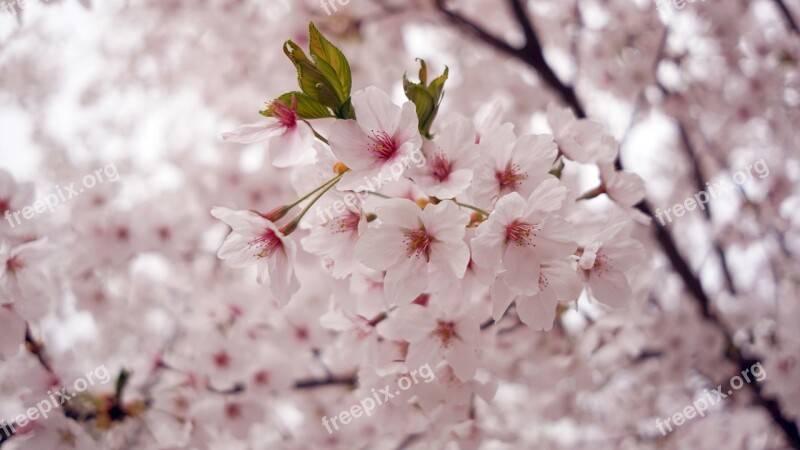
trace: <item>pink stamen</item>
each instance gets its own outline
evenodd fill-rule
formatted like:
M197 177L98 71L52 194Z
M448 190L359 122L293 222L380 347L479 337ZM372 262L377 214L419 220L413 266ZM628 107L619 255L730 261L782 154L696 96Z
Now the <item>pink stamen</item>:
M9 259L8 259L6 263L6 267L8 271L12 273L20 270L24 268L25 266L24 262L17 257L13 257Z
M223 350L218 352L213 355L214 364L219 368L225 368L229 367L230 363L230 358L228 354Z
M516 164L509 164L505 170L500 171L498 170L495 175L501 189L502 190L515 190L521 181L528 178L527 173L520 173L520 167Z
M242 411L240 406L236 403L229 403L225 409L226 416L231 419L237 419L242 416Z
M373 137L369 140L371 141L368 147L368 151L378 158L380 160L385 161L390 159L398 149L398 147L393 138L383 131L377 132L377 133L373 131Z
M433 175L437 181L442 182L448 179L450 174L452 170L451 164L444 155L440 153L435 156L432 164L433 168Z
M296 111L297 107L297 101L295 97L292 97L292 102L291 106L286 106L282 101L276 101L272 103L272 110L271 115L279 121L284 128L295 128L298 118Z
M590 271L595 274L598 275L613 269L613 267L611 259L604 255L598 253L595 258L594 264Z
M512 242L519 246L536 246L531 241L531 236L535 237L538 229L535 225L525 223L515 220L506 227L506 242Z
M345 215L336 217L331 220L328 224L328 226L333 234L340 233L346 233L357 230L360 222L361 216L359 213L351 212Z
M427 262L429 259L431 238L424 229L421 228L407 233L406 232L404 240L406 244L407 255L409 258L413 256L419 257L424 256Z
M457 336L455 329L455 323L448 321L438 321L437 327L433 333L435 337L439 339L440 342L443 347L448 347L453 339Z
M263 234L250 242L250 246L255 247L258 251L255 256L259 258L269 257L282 247L282 243L280 239L274 231L270 229L265 229L264 234Z

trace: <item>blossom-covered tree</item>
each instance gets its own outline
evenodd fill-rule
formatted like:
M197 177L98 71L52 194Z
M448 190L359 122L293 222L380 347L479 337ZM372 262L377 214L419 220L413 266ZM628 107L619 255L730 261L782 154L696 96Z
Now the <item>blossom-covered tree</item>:
M0 115L3 119L0 179L0 447L11 449L239 449L800 448L800 288L798 254L800 47L797 0L658 2L643 0L252 0L30 1L13 3L0 18Z

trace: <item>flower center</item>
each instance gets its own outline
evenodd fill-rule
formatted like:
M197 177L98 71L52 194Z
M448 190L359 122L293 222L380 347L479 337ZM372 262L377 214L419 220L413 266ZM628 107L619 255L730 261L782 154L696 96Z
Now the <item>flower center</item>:
M76 437L70 430L66 429L58 429L58 437L59 443L63 445L71 448L75 448L76 442Z
M241 407L236 403L230 403L226 405L225 412L226 416L230 419L239 419L242 415Z
M386 161L391 158L398 149L398 147L394 140L385 131L375 132L373 130L373 135L368 146L368 151L380 160Z
M280 122L281 125L286 128L295 128L298 117L296 110L296 98L293 98L293 103L291 107L286 106L283 102L279 101L273 102L272 107L271 115Z
M540 290L543 290L549 286L549 281L547 277L541 272L540 272L539 276L538 285Z
M8 199L0 199L0 214L6 214L4 213L10 210L10 200Z
M25 266L24 262L17 257L13 257L9 259L6 261L7 270L12 273L18 271L24 268Z
M354 212L350 212L347 214L333 218L328 224L328 226L333 234L346 233L357 230L361 218L360 214Z
M409 258L413 256L420 257L424 257L427 261L429 258L431 238L423 228L421 228L407 233L406 232L404 240L406 247L407 255Z
M590 271L596 274L601 274L608 271L612 269L613 267L611 263L612 261L607 256L598 253L595 258L594 263Z
M516 164L509 163L509 164L503 171L497 170L495 176L501 190L514 190L522 180L528 178L528 175L524 173L520 173L520 167Z
M263 370L261 370L256 373L254 377L254 382L259 385L265 385L269 384L270 379L270 375L267 371Z
M436 155L433 161L433 176L437 181L442 182L448 179L451 172L452 171L451 164L444 155L440 153Z
M531 242L531 237L535 237L538 230L537 226L521 222L517 220L515 220L506 227L506 242L512 242L519 246L531 246L535 247L535 244Z
M259 236L250 242L251 246L255 247L258 251L255 256L258 258L262 258L270 256L276 252L280 248L282 248L282 243L280 239L272 229L266 229L263 234Z
M438 321L437 327L433 333L435 337L439 339L440 342L443 347L448 347L453 339L456 337L455 324L450 321Z
M214 364L219 368L225 368L229 367L230 363L230 358L228 354L224 350L218 352L213 355Z

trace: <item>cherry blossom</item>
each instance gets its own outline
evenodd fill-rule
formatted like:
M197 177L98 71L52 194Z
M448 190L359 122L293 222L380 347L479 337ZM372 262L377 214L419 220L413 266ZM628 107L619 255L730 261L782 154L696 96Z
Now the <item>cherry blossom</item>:
M301 124L297 112L297 100L293 96L291 105L287 105L278 99L271 104L272 116L258 123L242 125L230 132L223 133L222 138L227 141L248 144L266 141L272 163L277 167L288 167L313 161L314 153L311 145L312 131Z
M296 246L293 241L286 238L281 230L276 227L274 223L251 211L236 211L216 206L210 213L224 222L233 229L218 252L219 257L233 267L245 267L253 264L257 265L257 279L259 283L265 283L279 305L285 305L289 302L291 295L299 289L299 283L294 273L293 265L296 254Z
M510 126L502 126L482 137L480 146L483 154L488 156L488 161L476 170L473 192L477 203L486 207L507 193L516 192L527 198L542 181L552 177L547 174L557 155L557 148L551 135L527 135L516 138Z
M427 140L423 142L422 148L427 164L420 168L412 167L409 175L423 191L427 195L443 199L451 199L465 191L471 184L474 169L477 165L480 155L478 147L474 144L476 133L469 120L463 117L458 117L449 124L445 125L434 141Z
M548 260L561 259L573 253L577 247L569 232L569 225L563 218L554 213L560 209L567 195L567 189L554 179L543 181L532 193L527 200L515 191L499 199L490 217L477 228L475 237L471 242L472 253L477 264L493 268L497 271L503 270L503 281L510 290L518 294L529 295L539 292L540 265Z
M0 60L3 130L0 164L0 417L1 450L110 449L425 449L800 448L798 257L800 244L797 142L800 81L796 1L696 2L658 12L661 1L543 2L473 0L339 1L322 8L316 0L191 2L147 0L107 4L85 1L20 2L4 17ZM109 375L36 419L26 420L45 401L102 365ZM704 414L678 425L673 418L718 387L727 395ZM113 162L121 175L113 181L97 169ZM669 222L650 220L669 208Z
M439 287L429 285L429 275L432 271L439 270L448 272L457 278L463 277L469 260L469 249L463 238L470 216L453 203L445 201L435 205L429 205L422 209L412 201L401 199L392 199L385 202L375 210L381 226L365 231L356 245L356 257L364 264L377 270L387 271L384 286L387 302L403 304L413 301L420 293L434 291Z
M400 108L394 104L386 93L375 87L369 87L352 95L352 102L355 110L360 112L357 120L336 121L330 132L331 150L338 159L351 169L340 182L338 188L361 191L366 190L368 182L373 178L384 182L397 177L402 174L412 158L412 153L419 151L422 140L417 130L418 122L412 102L405 102Z
M609 306L616 307L624 307L634 296L625 272L641 262L645 253L641 243L633 239L623 237L628 226L627 222L618 222L609 225L604 229L588 240L581 253L579 264L584 281L595 299Z

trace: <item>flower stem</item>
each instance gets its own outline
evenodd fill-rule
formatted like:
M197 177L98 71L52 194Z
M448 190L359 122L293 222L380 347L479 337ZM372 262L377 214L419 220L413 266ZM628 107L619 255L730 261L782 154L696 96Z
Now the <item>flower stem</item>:
M284 235L288 235L295 231L301 220L310 209L323 195L340 181L344 174L344 173L338 175L321 187L322 190L308 203L292 221L286 224L281 230Z
M391 199L394 197L387 196L387 195L372 191L367 191L369 195L373 195L382 198L387 199Z
M579 201L592 199L606 192L604 185L601 185L591 190L586 192L582 195L575 200Z
M302 121L307 124L312 131L315 137L322 142L330 146L330 144L328 140L317 132L309 122L305 120Z
M335 181L336 183L340 179L343 174L340 174L335 177L327 181L313 190L309 192L300 198L296 200L287 206L288 208L292 208L296 206L312 196L314 194L326 187L331 183Z
M459 202L454 199L452 199L453 202L458 205L475 211L487 217L491 214L490 213L478 207L463 203Z

